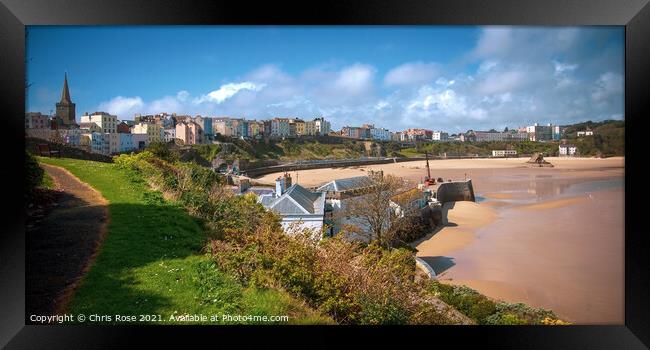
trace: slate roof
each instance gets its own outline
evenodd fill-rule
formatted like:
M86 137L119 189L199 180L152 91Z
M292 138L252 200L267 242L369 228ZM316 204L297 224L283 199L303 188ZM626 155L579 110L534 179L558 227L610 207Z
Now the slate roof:
M312 192L297 184L293 184L281 197L266 196L268 195L260 196L260 203L266 207L275 211L282 215L316 214L324 215L325 199L325 192Z
M359 189L374 186L375 182L367 176L358 176L354 177L334 180L318 188L319 191L327 191L342 192L346 191Z
M258 198L260 199L260 204L261 204L266 207L268 207L275 201L276 197L273 195L262 195Z

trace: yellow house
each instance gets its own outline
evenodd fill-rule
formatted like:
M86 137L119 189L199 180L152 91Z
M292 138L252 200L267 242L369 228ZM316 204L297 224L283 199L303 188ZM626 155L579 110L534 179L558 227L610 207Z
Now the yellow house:
M134 134L147 134L149 142L159 142L163 140L163 130L161 125L152 123L146 123L142 122L135 125L132 132Z
M295 131L296 135L306 135L306 124L303 120L299 119L293 119L292 118L291 123L295 125Z

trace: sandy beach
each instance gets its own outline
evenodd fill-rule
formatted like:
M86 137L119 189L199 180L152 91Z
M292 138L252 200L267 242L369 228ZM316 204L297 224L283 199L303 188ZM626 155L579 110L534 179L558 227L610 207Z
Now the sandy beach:
M557 174L574 175L577 171L582 176L595 177L604 176L608 174L623 175L624 157L615 157L603 159L585 158L552 158L546 158L555 168L529 168L525 167L526 158L466 159L431 160L430 165L432 177L446 179L461 179L465 177L472 178L475 183L490 175L504 175ZM354 167L317 169L294 171L290 172L293 179L302 185L308 187L320 185L334 179L365 175L368 170L383 170L385 174L389 174L402 177L409 180L421 181L426 174L426 161L412 161L411 162L393 163ZM275 179L284 173L279 172L265 175L255 180L262 183L273 184ZM486 192L489 190L484 188L482 190Z
M573 198L542 202L533 209L529 206L513 206L497 209L499 218L474 231L474 239L460 249L430 251L424 243L418 246L420 256L443 256L453 259L454 265L436 272L442 282L467 285L491 297L512 302L521 302L552 310L565 319L580 324L622 324L624 320L624 192L621 188L592 192L577 200Z
M527 168L525 158L490 159L430 160L432 177L455 180L472 178L478 203L466 202L451 203L445 207L448 224L414 244L420 257L431 264L442 282L467 285L490 297L511 302L524 302L532 306L550 309L566 320L580 324L623 324L624 317L624 157L604 158L545 158L553 164L554 168ZM379 170L414 181L421 181L426 172L424 160L359 167L305 170L290 173L302 186L316 186L335 179L363 175L369 170ZM261 181L271 183L279 174L262 176Z

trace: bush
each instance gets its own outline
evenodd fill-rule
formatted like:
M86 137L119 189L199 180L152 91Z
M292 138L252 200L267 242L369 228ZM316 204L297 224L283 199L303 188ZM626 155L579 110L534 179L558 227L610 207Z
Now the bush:
M556 315L552 311L539 308L534 308L522 303L511 303L501 302L497 304L495 313L486 319L486 324L529 324L533 325L550 324L565 324L565 322L558 320Z
M338 236L317 243L309 232L298 232L293 235L285 234L279 225L261 224L252 231L229 230L224 238L210 241L209 250L218 267L235 275L242 283L265 287L279 287L305 299L310 305L329 315L339 323L348 324L373 324L444 323L445 319L431 306L420 301L418 286L414 283L415 261L413 252L407 249L385 249L376 244L366 246L345 241Z
M177 161L180 157L179 153L173 150L164 142L157 141L150 143L146 150L150 152L157 157L164 160L169 162L173 162Z
M473 319L479 324L486 324L486 319L496 311L496 304L491 300L472 289L465 286L446 285L434 280L430 284L430 291L442 300L452 306L465 315Z
M29 153L25 150L25 192L26 204L34 200L36 196L36 192L38 187L42 184L44 176L44 171L39 165L35 158Z
M485 296L470 288L465 286L447 285L434 280L429 282L428 290L445 302L452 306L465 315L475 320L478 324L493 325L514 325L569 324L557 318L552 311L539 308L534 308L522 303L495 302Z

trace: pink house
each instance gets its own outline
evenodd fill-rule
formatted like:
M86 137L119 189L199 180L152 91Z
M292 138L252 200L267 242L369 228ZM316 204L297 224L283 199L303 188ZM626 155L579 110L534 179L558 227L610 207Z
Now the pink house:
M197 123L190 121L183 122L177 123L176 128L176 138L182 140L184 144L199 144L203 143L203 130Z

